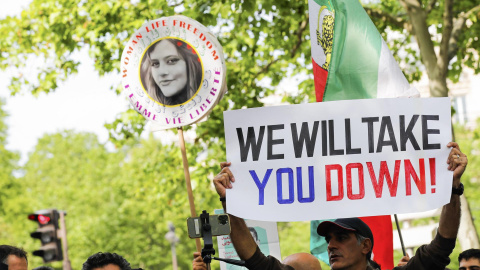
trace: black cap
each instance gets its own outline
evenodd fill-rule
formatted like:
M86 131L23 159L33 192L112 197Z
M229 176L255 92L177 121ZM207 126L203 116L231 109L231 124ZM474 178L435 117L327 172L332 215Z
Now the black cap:
M331 227L334 226L344 229L349 231L356 232L360 235L371 240L372 244L372 250L373 248L374 240L373 235L368 225L364 223L361 219L357 218L342 218L332 221L324 221L319 224L317 228L317 233L321 236L326 237Z

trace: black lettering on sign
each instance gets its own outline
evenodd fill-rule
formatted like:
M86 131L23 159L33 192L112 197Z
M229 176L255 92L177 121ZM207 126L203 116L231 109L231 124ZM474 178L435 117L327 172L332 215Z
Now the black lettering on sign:
M319 124L319 121L314 121L313 128L311 135L310 134L308 124L307 122L303 122L301 128L300 134L298 134L297 129L297 123L291 123L291 128L293 144L296 159L297 158L301 158L302 156L304 144L306 149L307 155L308 157L312 157L314 153Z
M245 141L242 128L237 128L237 134L239 143L241 159L241 162L246 162L250 148L252 148L252 161L258 161L259 156L265 130L265 126L261 126L257 140L256 137L254 127L248 127L247 137Z

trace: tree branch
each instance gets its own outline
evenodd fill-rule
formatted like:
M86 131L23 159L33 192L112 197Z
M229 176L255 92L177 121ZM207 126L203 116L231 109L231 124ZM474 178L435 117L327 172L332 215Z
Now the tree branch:
M410 25L408 21L407 21L400 17L392 16L391 14L383 12L383 11L379 9L375 9L367 7L364 7L365 11L366 11L370 18L377 18L380 20L385 21L390 24L394 25L399 28L403 28L408 30L407 31L411 33L412 29L411 23Z
M445 0L444 5L443 24L443 28L442 37L440 45L440 51L438 61L439 68L442 76L447 74L449 61L448 57L449 43L452 32L453 26L453 14L452 16L453 8L453 0Z
M298 30L296 34L298 40L297 41L291 52L290 57L294 57L296 53L300 48L304 41L303 34L307 28L309 19L309 15L307 13L306 19L302 21ZM257 77L261 74L267 72L272 65L279 61L280 57L272 60L258 72L254 76Z
M449 61L455 56L458 50L458 40L459 36L466 24L466 19L474 13L480 11L480 5L478 5L469 10L470 11L460 13L457 19L454 20L452 33L449 41L448 60Z
M437 0L431 0L429 4L426 8L426 13L428 14L432 11L435 6L437 2Z
M437 56L434 49L432 38L428 30L427 20L427 16L420 2L416 0L400 0L400 2L404 7L407 12L413 28L415 38L419 47L422 62L425 66L430 83L430 92L431 96L440 97L444 97L448 95L448 89L446 86L446 82L445 77L442 77L439 69Z

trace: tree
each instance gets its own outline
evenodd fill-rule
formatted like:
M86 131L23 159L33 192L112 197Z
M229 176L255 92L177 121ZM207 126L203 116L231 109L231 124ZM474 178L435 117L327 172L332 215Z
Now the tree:
M420 78L421 72L420 61L428 76L431 97L448 97L447 79L457 83L464 67L472 68L476 73L480 72L480 64L478 55L480 46L478 35L480 28L480 6L478 1L466 0L459 1L449 0L384 0L366 5L366 11L374 21L384 37L393 36L402 37L394 39L389 45L395 51L394 55L404 55L403 62L408 65L406 71L410 80ZM416 40L417 50L411 47L412 36Z
M17 227L15 226L21 218L13 213L11 213L22 207L22 204L17 200L22 188L18 180L14 175L14 173L18 168L17 163L19 159L19 154L8 150L5 147L7 140L7 127L5 120L8 115L3 109L4 101L0 98L0 239L3 239L2 243L7 244L15 244L15 240L18 235Z

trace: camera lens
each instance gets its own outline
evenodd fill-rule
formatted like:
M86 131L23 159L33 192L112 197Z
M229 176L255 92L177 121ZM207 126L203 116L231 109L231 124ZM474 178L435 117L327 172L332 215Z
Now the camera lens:
M228 216L226 215L219 215L218 217L219 223L223 225L227 224L228 220Z

